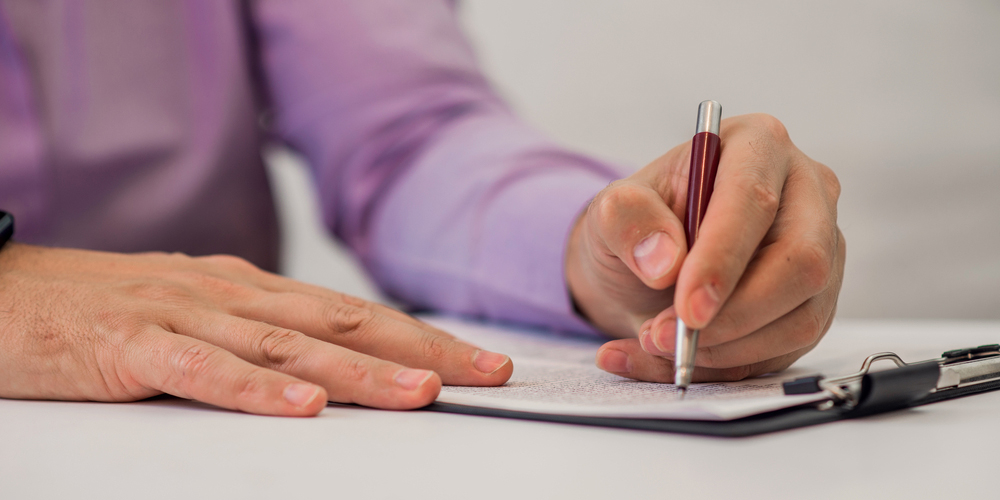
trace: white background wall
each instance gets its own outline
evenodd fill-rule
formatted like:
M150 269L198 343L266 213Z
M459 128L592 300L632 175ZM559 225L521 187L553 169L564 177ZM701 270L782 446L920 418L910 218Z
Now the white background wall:
M636 168L691 137L697 102L710 98L722 102L726 116L763 111L782 119L800 149L836 170L843 184L839 221L848 241L847 271L839 308L841 317L928 317L1000 319L1000 2L995 1L669 2L650 0L465 0L460 13L488 75L524 118L568 146ZM285 272L296 277L371 298L378 294L343 251L322 234L305 176L286 154L271 155L286 233Z

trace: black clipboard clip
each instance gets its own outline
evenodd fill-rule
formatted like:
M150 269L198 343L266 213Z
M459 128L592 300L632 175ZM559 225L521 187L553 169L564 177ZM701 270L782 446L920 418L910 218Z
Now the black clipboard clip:
M858 372L835 378L826 378L821 375L808 376L784 382L783 387L785 395L808 394L826 391L831 398L818 404L820 410L838 409L849 410L857 409L872 413L900 407L956 397L969 393L980 392L987 388L979 385L1000 382L1000 344L990 344L976 347L945 351L939 358L913 363L904 362L897 354L890 352L877 353L866 358ZM896 368L882 371L871 371L872 364L884 360L894 361Z

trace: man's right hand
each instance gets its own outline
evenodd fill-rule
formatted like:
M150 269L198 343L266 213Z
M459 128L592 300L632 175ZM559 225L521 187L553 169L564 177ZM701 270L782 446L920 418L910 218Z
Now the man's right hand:
M566 274L569 291L583 315L601 330L621 339L605 344L597 353L597 366L612 373L646 381L673 383L677 319L700 331L694 382L736 380L783 370L818 344L832 324L843 277L847 246L836 221L840 184L832 170L807 156L794 145L782 123L770 115L756 114L730 117L721 122L721 154L713 197L701 226L698 240L689 253L684 226L692 142L685 142L626 179L616 181L599 193L572 229L567 248Z
M229 256L191 257L179 254L121 254L38 247L11 243L0 252L0 398L111 401L133 401L164 393L251 413L296 416L316 415L330 401L393 409L410 409L427 405L436 398L442 384L492 386L503 384L514 370L509 357L479 349L400 312L372 303L265 272L241 259Z

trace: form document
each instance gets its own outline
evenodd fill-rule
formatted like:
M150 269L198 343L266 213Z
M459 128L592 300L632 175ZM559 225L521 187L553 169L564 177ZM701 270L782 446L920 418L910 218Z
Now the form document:
M829 395L824 393L796 396L783 396L781 381L796 377L792 373L728 383L692 384L685 399L680 400L680 390L673 385L635 381L602 371L594 365L595 354L604 340L586 337L494 326L442 317L428 317L422 319L479 347L509 355L514 363L514 374L505 385L498 387L466 387L444 386L437 402L525 412L593 417L678 419L691 420L729 420L827 399Z

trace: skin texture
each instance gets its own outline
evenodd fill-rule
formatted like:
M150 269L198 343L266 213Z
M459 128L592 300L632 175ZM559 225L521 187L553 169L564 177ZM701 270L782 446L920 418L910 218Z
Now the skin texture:
M795 147L781 122L767 114L735 116L721 122L721 155L715 188L697 241L689 253L683 228L691 143L682 144L628 178L613 183L597 195L573 228L565 259L568 288L581 313L602 331L619 338L602 346L595 362L604 370L634 379L672 383L676 320L678 315L691 327L701 329L693 381L732 381L785 369L819 342L832 322L843 277L846 244L837 224L838 179L828 167L812 160Z
M0 252L0 367L0 397L26 399L133 401L167 393L235 410L267 415L310 416L320 412L328 400L389 409L412 409L432 403L443 384L487 386L504 384L514 370L510 358L457 341L450 335L392 309L262 271L243 260L229 255L194 258L179 254L121 254L37 247L12 243Z

